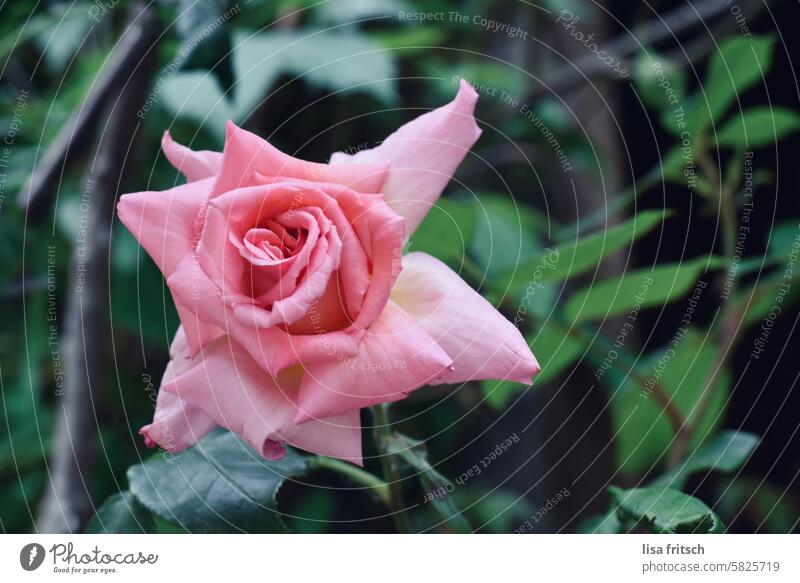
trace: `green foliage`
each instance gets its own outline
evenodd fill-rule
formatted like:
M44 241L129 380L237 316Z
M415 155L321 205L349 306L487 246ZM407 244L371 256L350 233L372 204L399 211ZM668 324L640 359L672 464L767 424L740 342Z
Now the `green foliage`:
M354 91L363 91L384 102L392 102L395 98L394 82L395 72L394 64L388 52L382 51L367 37L355 31L344 32L333 30L305 30L301 32L293 31L272 31L264 34L234 33L233 40L232 68L236 82L231 93L224 92L216 78L206 72L192 71L181 72L168 80L161 89L161 100L171 114L191 120L220 137L224 136L226 119L231 119L238 123L245 121L270 95L270 90L281 75L287 74L310 83L315 87L344 92L349 95Z
M471 533L472 528L455 504L446 487L451 482L430 465L427 459L427 452L423 443L398 433L394 433L389 439L387 450L402 459L415 473L425 493L430 499L430 503L444 522L457 533Z
M723 431L703 446L695 451L682 463L651 482L650 486L663 486L681 489L689 477L696 472L709 471L713 470L727 473L735 471L745 463L760 442L758 436L749 433L736 431Z
M632 474L645 473L657 464L672 443L673 433L666 414L651 392L653 384L660 386L677 409L691 421L699 413L697 405L715 360L717 347L708 340L703 332L689 327L681 337L676 336L667 347L650 355L637 367L649 382L645 388L631 381L614 393L612 398L611 409L616 438L616 454L618 467L623 471ZM730 374L726 372L717 372L712 386L713 398L705 416L699 423L691 448L695 448L712 434L714 428L719 425L730 386Z
M687 94L688 81L685 71L680 66L664 56L651 51L647 51L640 54L636 61L634 71L634 79L639 96L647 106L657 111L668 109L676 102L682 101Z
M511 291L518 291L528 283L530 276L544 260L555 255L558 259L552 268L542 270L537 280L541 282L559 281L580 275L597 268L602 261L616 251L627 248L640 238L649 233L671 213L663 210L647 210L639 213L624 223L596 233L585 236L573 242L561 245L535 258L515 267L511 272L504 275L501 279L511 281Z
M625 490L610 486L609 490L613 498L612 504L615 508L623 532L638 527L654 533L691 534L712 534L724 532L725 528L718 516L701 500L670 488L650 487Z
M718 145L739 149L745 149L756 148L774 143L784 138L800 129L800 115L793 111L783 108L755 107L744 111L739 115L735 115L721 128L716 136Z
M583 322L589 320L604 319L625 313L637 306L641 308L656 307L678 300L688 293L708 267L715 267L721 265L717 259L701 258L680 263L658 265L652 268L626 272L621 278L604 280L577 291L570 298L564 307L564 313L571 322Z
M228 532L289 532L277 507L277 493L284 481L304 475L308 471L307 459L288 449L285 458L276 462L267 461L234 434L219 430L206 437L193 447L173 456L156 458L141 465L132 466L128 471L130 492L147 510L165 520L193 533Z
M129 490L114 495L104 502L86 527L85 532L90 533L138 534L156 533L156 525L152 515Z
M774 44L774 36L745 36L735 35L721 44L718 51L712 54L700 95L694 99L690 126L693 132L701 133L713 124L719 123L721 117L737 100L745 91L762 80L771 67Z
M478 218L475 201L444 198L438 201L431 209L412 237L407 252L414 252L419 251L427 253L457 268L464 259L466 252L474 237Z

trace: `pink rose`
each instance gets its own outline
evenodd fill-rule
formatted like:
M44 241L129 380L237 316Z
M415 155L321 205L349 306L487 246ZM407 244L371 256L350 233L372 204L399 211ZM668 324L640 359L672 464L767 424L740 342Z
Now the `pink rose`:
M529 384L540 368L519 331L447 266L422 252L402 256L402 246L434 204L457 167L481 133L472 115L478 95L464 80L454 101L401 127L376 148L351 155L335 153L328 164L311 163L283 154L260 138L229 123L223 153L193 151L163 136L165 156L186 176L188 183L163 192L141 192L122 196L118 208L120 218L165 274L182 322L171 347L171 361L164 374L153 423L141 429L147 443L175 452L188 447L218 425L241 435L268 459L280 459L285 444L361 464L360 408L401 399L425 384L457 383L475 379L505 379Z

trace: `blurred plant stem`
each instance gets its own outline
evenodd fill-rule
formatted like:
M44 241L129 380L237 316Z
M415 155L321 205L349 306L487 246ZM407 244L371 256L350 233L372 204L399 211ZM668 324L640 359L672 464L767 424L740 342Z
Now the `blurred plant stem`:
M736 194L741 175L740 171L744 158L744 152L738 150L729 162L724 177L708 151L706 141L701 139L698 144L697 153L698 164L712 187L718 185L719 196L717 201L724 256L731 265L731 269L720 271L717 279L718 289L722 290L727 283L730 289L722 299L719 317L719 324L715 329L717 353L703 383L701 393L695 406L686 421L675 434L673 445L667 461L667 467L676 467L686 456L697 431L707 414L715 393L714 388L720 384L715 382L719 373L724 370L733 351L736 341L743 327L739 324L736 303L731 300L736 290L738 263L731 278L730 272L736 262L737 250L737 217Z
M333 458L322 456L311 458L310 466L337 472L345 476L355 483L361 485L374 495L387 506L391 508L391 499L389 485L376 476L351 463L346 462Z
M651 394L664 411L672 427L673 432L677 433L685 424L684 416L677 407L668 392L657 382L651 380L648 388L648 379L636 370L637 357L624 348L614 346L610 340L599 331L593 337L591 331L579 326L567 327L571 335L587 345L590 350L597 352L600 359L605 358L608 350L615 350L625 361L628 367L629 374L638 385ZM599 340L600 347L595 339Z
M401 485L399 475L394 464L393 456L388 447L388 439L391 434L391 430L387 403L375 405L370 408L374 425L373 434L379 457L381 462L383 477L387 484L389 491L388 505L391 512L391 517L397 533L406 534L413 532L403 502Z

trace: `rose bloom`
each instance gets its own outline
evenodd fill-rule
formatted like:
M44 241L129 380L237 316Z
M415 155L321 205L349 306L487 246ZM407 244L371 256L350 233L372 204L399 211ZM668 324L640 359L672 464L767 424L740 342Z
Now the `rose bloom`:
M540 367L519 331L446 265L425 253L402 254L402 247L426 215L481 132L473 116L478 94L463 80L455 100L402 126L377 147L352 154L334 153L328 164L311 163L284 154L259 137L229 123L223 152L192 151L164 135L162 147L167 157L189 182L163 192L138 192L120 197L118 216L154 260L167 279L181 322L170 350L171 358L162 380L153 422L140 430L147 444L174 452L186 449L218 425L239 434L267 459L281 459L285 444L361 464L360 408L398 400L424 385L483 379L504 379L529 384Z

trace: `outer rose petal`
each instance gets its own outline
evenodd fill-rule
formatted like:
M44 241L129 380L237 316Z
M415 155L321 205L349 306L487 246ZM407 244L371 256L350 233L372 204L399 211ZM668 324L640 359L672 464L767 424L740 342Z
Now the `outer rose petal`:
M177 452L191 446L203 437L216 426L215 421L199 408L190 405L174 394L166 391L162 388L158 394L153 422L140 430L140 434L144 436L146 445L151 448L156 444L171 452ZM170 348L171 360L165 370L162 380L162 386L172 381L176 375L185 371L191 362L187 340L182 326L177 332Z
M172 140L169 132L165 131L162 138L162 148L166 157L174 167L186 176L187 180L191 182L215 176L219 171L222 160L222 153L205 150L201 151L195 151Z
M282 152L257 135L242 129L229 121L228 123L222 164L211 197L254 184L256 174L266 177L278 176L316 182L329 182L347 186L353 190L364 193L378 193L385 179L387 164L382 161L378 161L346 167L309 162L291 156Z
M459 276L443 263L424 253L416 252L403 257L404 268L392 292L392 300L402 307L441 345L454 360L452 370L446 372L438 382L453 383L482 379L500 379L530 384L533 376L541 369L520 331L481 296L467 285Z
M314 363L306 366L298 398L299 412L296 420L300 422L310 419L335 415L376 404L400 400L416 389L439 379L452 360L427 332L415 323L413 319L390 300L376 322L370 327L359 346L358 353L355 357L340 361Z
M206 202L214 179L205 179L176 187L163 192L142 192L123 195L118 204L118 212L120 219L153 259L166 278L171 276L182 259L191 256L196 235L201 227ZM222 335L220 330L199 320L192 311L182 305L178 297L174 296L181 321L185 327L191 354L196 354L205 343Z
M170 276L181 259L192 251L196 232L202 227L201 216L214 179L206 179L179 186L162 192L149 191L126 194L121 197L117 206L119 217L122 222L145 249L166 277Z
M335 153L331 159L331 166L345 166L352 163L372 163L386 161L390 163L388 176L381 190L388 204L406 219L406 238L410 237L438 198L462 160L481 134L481 130L477 126L473 114L478 95L466 81L462 80L456 98L448 104L419 117L401 127L375 148L358 152L352 156L342 153Z
M240 435L267 459L280 459L285 454L284 443L312 452L342 459L361 465L362 461L359 411L298 425L294 421L297 410L294 400L301 371L290 370L280 376L278 382L258 366L242 347L226 337L212 344L199 356L194 359L190 368L164 385L163 390L175 394L193 406L202 409L218 424Z

